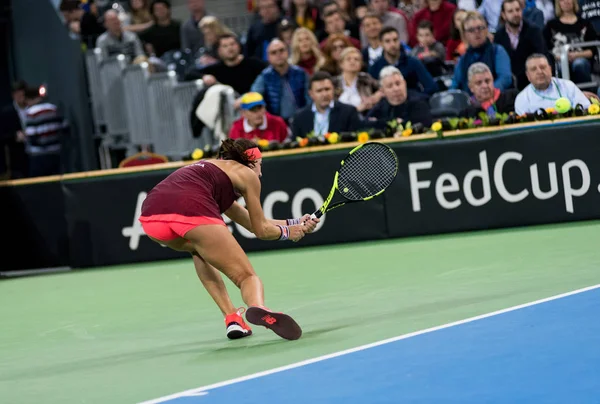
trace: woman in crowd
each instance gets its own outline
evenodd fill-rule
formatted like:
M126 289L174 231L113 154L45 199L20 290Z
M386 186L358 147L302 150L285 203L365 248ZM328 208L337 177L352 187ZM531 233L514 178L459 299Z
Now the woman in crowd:
M379 83L367 73L361 71L363 66L363 61L361 52L357 49L353 47L348 47L341 52L340 60L341 74L335 78L336 92L336 97L340 102L354 106L360 114L365 114L378 103L383 94L379 91Z
M141 32L147 29L153 25L154 21L150 12L150 8L148 0L129 0L129 6L131 11L129 12L127 24L124 27L124 31L125 30L137 33Z
M321 69L325 63L325 59L321 51L315 34L307 28L297 28L292 37L291 52L291 64L296 65L302 68L310 75L311 75L317 70Z
M589 21L581 19L578 15L579 11L579 5L577 0L556 0L555 3L556 18L548 22L544 30L544 35L546 42L548 48L552 53L557 62L560 62L561 51L562 47L567 44L572 45L582 42L596 41L598 37L592 25ZM569 49L568 55L571 78L574 83L583 83L592 81L591 75L591 71L595 49L594 47L587 47L583 48L574 46Z
M451 25L450 38L446 44L446 60L457 62L460 57L465 53L467 48L462 27L462 24L468 12L462 9L457 9L454 14Z
M341 74L340 59L342 51L348 47L353 47L352 43L344 34L333 34L328 37L324 47L325 63L321 69L319 69L329 73L333 76L337 76Z

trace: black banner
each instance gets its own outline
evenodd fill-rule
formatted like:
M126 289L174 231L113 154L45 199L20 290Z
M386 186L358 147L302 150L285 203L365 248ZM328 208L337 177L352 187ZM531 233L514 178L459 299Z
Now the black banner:
M417 235L528 225L600 218L600 123L589 122L570 126L555 126L502 134L421 142L399 143L392 145L400 160L400 172L394 184L380 197L365 203L349 204L327 214L317 232L304 238L300 243L265 241L258 240L244 229L225 218L228 227L245 250L252 251ZM0 188L0 196L5 212L21 220L21 224L9 226L15 231L4 233L3 244L8 254L6 262L15 262L5 270L56 265L83 267L149 261L188 256L159 246L145 236L137 219L145 194L173 170L161 170L89 178L37 185ZM312 212L320 206L330 189L335 171L348 150L333 150L317 153L264 159L262 185L262 202L266 217L284 219ZM24 247L32 253L23 256Z
M391 237L540 224L600 218L600 132L597 123L590 123L575 127L554 126L517 133L510 133L488 136L484 139L475 137L451 141L446 140L430 142L426 144L407 144L394 148L402 164L396 183L385 193L386 209Z

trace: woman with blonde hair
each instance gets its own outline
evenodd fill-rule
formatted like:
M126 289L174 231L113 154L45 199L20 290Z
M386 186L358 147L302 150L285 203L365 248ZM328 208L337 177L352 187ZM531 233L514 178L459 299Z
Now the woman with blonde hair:
M332 34L327 39L323 48L325 59L325 63L319 70L325 71L329 73L333 76L341 75L340 61L340 57L343 50L349 47L355 47L345 34Z
M123 27L124 30L137 33L141 32L153 25L154 21L151 14L150 9L149 0L129 0L129 4L131 11L129 14L129 24Z
M321 68L325 64L325 59L320 50L318 41L314 33L308 29L303 27L296 29L292 37L291 48L291 56L290 60L291 64L296 65L302 68L310 75Z
M202 65L206 65L218 62L217 43L220 35L232 33L232 31L220 22L219 18L212 16L206 16L202 18L198 24L198 28L202 31L204 38L204 47L199 50L199 63Z
M361 71L363 66L363 60L361 52L357 49L353 47L348 47L341 52L340 61L341 74L335 78L335 94L338 101L355 107L359 113L364 114L368 112L372 107L378 103L383 94L379 91L379 83L367 73Z

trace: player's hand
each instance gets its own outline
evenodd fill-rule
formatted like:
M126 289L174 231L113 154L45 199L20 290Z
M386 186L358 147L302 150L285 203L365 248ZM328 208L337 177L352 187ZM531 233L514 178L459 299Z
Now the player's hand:
M293 225L288 227L290 232L289 236L289 240L296 242L303 238L305 234L305 230L304 232L305 227L302 223L297 225Z
M316 218L312 219L310 214L305 214L301 219L301 223L305 223L305 227L304 230L306 234L311 233L315 230L317 225L320 221L320 218Z

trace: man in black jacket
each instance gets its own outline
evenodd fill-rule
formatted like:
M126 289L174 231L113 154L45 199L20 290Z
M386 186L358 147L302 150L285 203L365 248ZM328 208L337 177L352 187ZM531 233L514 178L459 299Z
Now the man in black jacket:
M296 137L320 136L330 133L352 132L360 129L361 123L358 113L355 107L334 101L334 86L332 77L329 73L318 71L312 77L309 84L309 95L312 100L312 104L305 107L295 114L293 118L292 128L293 136Z
M13 102L1 109L0 114L0 177L6 177L7 172L12 180L25 177L27 173L27 159L25 153L25 138L24 129L26 118L25 110L27 106L25 96L25 92L27 88L27 83L20 81L13 84L12 91ZM8 155L8 162L4 157Z
M517 85L520 90L524 89L529 83L525 71L525 63L527 58L534 53L546 54L547 51L542 32L539 28L532 25L523 18L523 12L520 0L504 0L502 4L502 10L501 15L505 23L495 34L494 42L504 47L510 57L512 71L517 80Z

